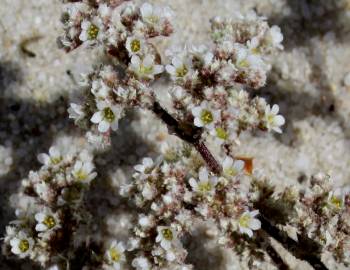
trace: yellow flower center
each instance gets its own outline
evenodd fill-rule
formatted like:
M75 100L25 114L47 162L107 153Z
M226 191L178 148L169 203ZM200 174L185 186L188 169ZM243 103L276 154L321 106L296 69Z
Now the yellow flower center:
M249 227L249 223L251 219L251 217L249 215L245 214L241 216L239 220L239 225L244 228L248 228Z
M275 116L276 115L271 114L267 116L267 122L271 124L274 122Z
M165 239L169 241L171 241L173 238L173 234L171 230L169 229L163 229L162 232L162 234L164 238Z
M121 255L119 251L115 248L111 248L109 251L109 254L112 260L112 261L117 262L119 262L121 258Z
M135 53L140 51L141 47L141 43L140 40L135 39L135 40L132 41L130 47L131 47L131 51Z
M153 72L153 67L151 66L152 67L147 67L141 64L140 67L140 73L143 74L147 74L145 75L150 74Z
M29 249L29 241L25 239L22 239L19 244L18 247L20 250L20 251L24 253L25 252Z
M212 189L212 185L208 182L201 182L203 183L199 183L198 188L199 191L203 193L206 193L211 191Z
M242 68L246 68L249 67L249 64L247 60L243 60L239 62L238 65L238 66Z
M227 133L224 129L219 127L220 128L216 128L216 131L217 137L223 140L226 140L228 138L228 134Z
M225 169L225 174L231 176L235 176L237 173L237 171L233 168L227 168L229 169Z
M181 67L176 69L176 75L177 77L181 77L181 78L185 76L188 72L188 70L186 66L184 65Z
M342 207L342 202L341 198L340 198L336 196L332 196L330 199L330 203L335 207L339 209Z
M150 15L152 16L148 16L147 19L150 23L155 24L159 22L159 17L154 15Z
M89 40L93 40L97 38L99 32L99 28L96 25L92 24L91 24L88 29L87 32L88 38Z
M88 175L82 170L81 169L79 170L75 173L75 178L76 176L77 180L82 181L86 179Z
M111 108L107 107L108 108L104 108L103 113L104 119L105 119L109 122L113 122L115 120L115 116L113 110L112 112Z
M44 219L43 224L45 224L48 228L49 229L53 228L56 224L55 220L52 216L48 216Z
M50 159L51 163L56 165L57 164L61 162L62 161L62 157L51 157Z
M201 113L200 119L201 119L204 124L208 124L212 123L214 119L213 115L210 111L206 110L203 110Z

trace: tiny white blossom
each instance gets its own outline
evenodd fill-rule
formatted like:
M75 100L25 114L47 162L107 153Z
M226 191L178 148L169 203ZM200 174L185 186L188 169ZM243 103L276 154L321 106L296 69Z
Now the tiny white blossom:
M156 238L156 242L159 242L161 247L165 250L170 250L173 244L177 242L177 232L172 228L168 226L158 226L157 229L158 234Z
M102 27L103 27L102 23L99 18L95 18L91 21L88 20L84 20L81 24L81 28L82 30L79 36L79 38L82 42L86 42L88 44L92 44L98 40L102 40Z
M80 182L87 183L87 184L91 182L97 175L96 171L95 173L94 170L95 168L92 162L83 162L79 160L75 163L73 170L72 175L73 173L74 178Z
M245 164L244 161L240 160L233 160L231 157L227 156L223 162L223 172L225 176L227 176L232 177L237 175L242 172Z
M111 91L111 88L105 84L102 80L94 80L92 83L91 89L91 93L99 100L103 100L107 98Z
M60 227L60 222L59 218L57 214L52 212L50 209L46 208L45 208L40 212L35 214L35 219L37 222L35 229L39 232L50 231L54 230Z
M208 103L209 102L203 101L200 106L199 106L192 108L192 113L194 117L194 122L195 126L200 127L205 127L209 130L210 130L214 129L215 123L219 120L220 116L220 111L211 109Z
M137 36L132 36L127 38L126 43L126 48L128 51L130 56L137 55L142 55L145 51L145 42L143 37L139 36L135 35Z
M339 188L338 188L333 191L329 192L327 200L328 206L334 209L339 210L342 208L343 208L345 201L345 193Z
M155 60L153 55L148 55L143 59L136 55L133 55L131 59L131 64L129 68L134 73L140 78L143 79L154 79L154 76L163 72L163 66L161 65L156 65L154 62Z
M235 56L235 66L242 69L247 68L256 70L261 69L265 69L265 65L263 61L259 55L255 53L250 52L245 46L241 45L236 45L234 46Z
M281 49L283 49L282 43L283 39L283 35L281 32L281 31L280 27L276 26L272 26L267 32L265 36L265 42L269 44L267 45L271 45L274 47Z
M173 57L171 65L167 65L166 67L166 71L171 75L171 77L174 81L178 80L182 80L189 74L192 67L191 66L190 58L185 54Z
M135 270L149 270L151 269L151 265L147 258L142 256L143 257L138 257L134 259L133 258L132 265L133 267L137 269Z
M205 67L209 66L212 62L214 58L214 56L212 52L208 50L208 48L204 45L203 45L196 47L197 46L192 46L190 51L191 53L197 61L199 60L204 67Z
M122 269L121 266L124 261L125 263L125 253L124 255L125 248L123 243L118 243L117 241L113 241L110 246L108 250L106 252L105 256L109 264L111 264L115 270L119 270Z
M135 166L134 165L134 169L140 174L146 174L150 173L150 172L153 168L154 167L154 163L152 159L148 157L144 158L143 157L142 164L139 164Z
M49 152L49 154L43 153L39 154L37 158L38 158L39 162L40 162L45 165L55 165L59 163L63 160L63 158L58 148L54 147L50 147Z
M280 127L285 124L285 120L283 116L282 115L278 115L279 109L279 107L276 103L271 109L270 105L267 105L265 109L265 124L267 129L269 130L273 130L278 133L282 133L282 131Z
M209 176L207 169L204 167L200 169L198 176L199 176L199 180L192 178L189 180L189 184L190 184L194 192L195 192L201 195L213 195L215 191L215 187L216 187L218 181L216 177L214 176Z
M70 119L74 119L76 123L81 120L85 117L85 112L83 110L83 106L73 103L71 103L69 109L68 108L69 117Z
M122 108L118 106L109 104L110 103L103 101L99 101L101 102L97 102L97 105L98 111L94 113L94 114L91 119L92 124L93 123L98 124L98 128L99 132L103 133L108 131L111 128L115 132L118 128L118 123L122 110Z
M164 19L170 19L171 16L172 18L172 11L168 8L163 8L156 6L154 6L148 3L144 3L140 8L142 20L149 25L155 28L157 28L163 24L164 23Z
M245 234L246 234L250 237L254 236L253 235L253 230L259 230L261 227L261 223L259 219L255 218L259 213L258 209L253 211L247 211L243 213L240 217L238 221L239 229L240 233Z
M27 234L22 231L20 231L15 237L10 240L11 250L11 252L17 255L21 258L24 258L30 255L34 246L34 242L33 238L29 237Z

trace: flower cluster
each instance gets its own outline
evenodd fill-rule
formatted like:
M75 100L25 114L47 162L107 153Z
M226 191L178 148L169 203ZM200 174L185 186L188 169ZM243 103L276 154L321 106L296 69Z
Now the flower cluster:
M120 1L118 5L103 3L97 5L88 5L84 3L70 3L64 16L65 36L61 38L62 44L68 51L82 44L93 46L102 46L109 56L116 59L117 63L113 65L103 65L95 70L92 74L88 74L82 82L85 87L85 102L81 105L72 103L69 111L70 117L83 126L95 128L102 134L107 134L111 130L117 130L119 120L123 117L125 108L133 106L147 107L151 104L154 97L153 91L150 87L150 83L163 72L164 68L160 63L159 55L149 39L159 36L167 36L171 34L172 28L170 21L173 13L167 8L162 8L145 3L141 7L137 7L132 3L124 3Z
M246 235L252 238L254 230L260 229L260 222L256 217L258 210L250 210L251 206L247 200L247 196L239 190L240 182L249 177L244 169L244 162L227 157L222 161L225 170L221 176L214 175L207 170L196 153L190 152L186 158L176 159L165 159L160 157L155 161L149 158L144 158L141 165L136 165L132 183L121 187L121 194L133 199L135 203L143 212L138 215L137 226L133 231L134 236L130 240L128 252L133 256L132 264L137 269L193 269L185 263L187 252L182 243L183 238L189 237L195 224L204 221L212 220L217 228L220 228L220 234L218 238L218 243L232 248L238 243L232 235L241 236ZM142 262L143 266L135 266ZM196 163L196 167L192 166Z
M88 214L84 209L84 191L88 189L90 183L96 176L91 154L86 150L69 154L62 153L61 149L57 147L51 147L48 154L42 154L38 155L38 159L43 165L39 170L30 172L28 178L22 180L22 184L19 193L14 195L12 199L13 203L16 208L17 219L11 222L6 228L6 233L4 241L5 245L4 247L5 253L17 255L21 258L28 257L34 261L44 266L54 262L63 255L69 257L74 255L74 247L79 246L79 240L74 237L76 232L81 224L85 224L89 222Z
M331 252L336 260L350 266L350 254L349 250L350 244L350 187L334 188L330 176L320 173L315 175L306 183L305 188L288 187L281 190L272 186L266 181L254 181L252 187L252 191L251 195L255 203L262 204L266 212L273 211L274 215L273 219L276 223L281 225L290 238L298 241L302 238L309 238L316 242L320 248L319 252ZM315 250L311 250L308 252L315 252Z
M228 144L236 141L239 134L246 129L258 129L281 132L281 127L284 123L284 119L280 114L278 105L269 106L264 99L258 97L251 99L245 88L260 88L265 84L266 75L270 68L269 57L276 49L282 49L283 36L277 26L269 27L265 19L249 12L246 16L235 16L230 19L213 18L212 23L213 44L206 46L188 46L165 51L169 64L160 57L161 54L152 43L152 38L159 36L169 36L172 32L171 18L172 14L169 8L160 7L145 3L139 7L130 2L119 1L117 5L99 2L93 5L76 1L69 4L63 19L65 34L61 39L62 44L68 51L82 45L101 46L114 63L97 67L93 73L86 76L84 82L86 89L84 97L85 102L78 104L72 103L69 110L70 116L78 123L84 122L84 127L89 127L103 134L118 128L118 120L123 117L126 108L137 106L150 109L158 96L151 87L153 82L166 72L171 79L170 92L172 100L172 111L177 118L203 129L220 144Z

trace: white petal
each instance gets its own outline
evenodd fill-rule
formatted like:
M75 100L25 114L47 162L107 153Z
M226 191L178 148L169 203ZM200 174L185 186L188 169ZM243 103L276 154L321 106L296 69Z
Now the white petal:
M275 104L274 104L271 110L271 113L274 114L278 114L279 110L279 105Z
M47 154L43 153L41 154L39 154L38 157L37 156L39 162L43 164L48 164L50 160L50 158Z
M251 221L249 223L249 227L253 230L257 230L261 228L261 224L260 220L256 219L251 219Z
M35 230L39 232L46 231L47 230L47 226L43 225L45 224L39 223L41 224L37 224L35 228Z
M157 65L154 67L154 71L153 72L155 75L158 74L162 73L164 71L164 67L161 65Z
M252 217L254 217L258 215L259 214L259 210L254 210L252 211L248 214Z
M196 116L200 116L202 109L199 105L198 107L191 108L193 109L191 110L193 115Z
M35 214L35 220L39 222L45 221L43 220L46 218L46 214L42 213L39 213Z
M176 75L176 71L175 67L171 65L167 65L165 68L167 72L171 75Z
M236 160L234 163L233 167L238 171L240 171L244 168L245 164L244 161L240 160Z
M91 123L92 122L96 124L102 121L103 117L103 115L101 111L99 111L95 113L94 114L91 119Z
M283 116L281 115L276 115L274 118L274 124L278 126L281 126L285 124L285 120Z
M110 124L106 121L101 121L98 126L98 128L99 132L103 133L108 131L110 127Z
M144 158L143 161L144 166L146 166L148 168L152 167L153 165L154 164L152 159L150 158Z
M198 186L197 182L194 178L190 178L189 181L190 186L195 190L196 190Z
M194 125L198 127L203 127L204 125L202 121L197 117L194 119Z
M142 17L146 17L151 16L153 12L153 8L151 4L147 3L144 3L141 7L141 13Z

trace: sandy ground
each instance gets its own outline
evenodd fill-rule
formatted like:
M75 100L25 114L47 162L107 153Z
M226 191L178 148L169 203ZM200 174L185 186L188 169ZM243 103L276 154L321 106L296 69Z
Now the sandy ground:
M185 41L198 44L208 42L209 18L216 15L229 16L233 11L255 9L272 23L280 25L285 37L285 50L276 57L268 84L256 94L266 97L269 101L279 104L287 122L282 135L246 134L241 139L242 144L236 150L237 154L254 157L255 167L271 177L272 182L286 184L302 184L304 178L320 171L329 173L337 186L350 184L350 153L349 149L350 137L350 87L344 86L344 78L350 70L350 55L349 32L346 26L350 22L346 9L337 10L332 0L320 1L317 12L310 9L307 3L316 1L289 0L154 0L153 2L167 4L173 8L177 15L178 31L171 39L164 42L163 46L175 43L180 45ZM76 81L80 73L88 71L93 63L99 59L100 55L97 51L78 50L68 55L56 47L56 39L60 32L59 20L61 7L59 0L0 0L0 144L12 149L14 163L9 173L0 177L1 224L1 236L5 225L13 214L7 203L9 194L15 191L21 178L27 175L29 170L38 168L37 154L44 151L62 134L81 135L67 118L66 109L68 105L67 95L77 89ZM113 159L112 167L118 164L132 164L146 152L157 152L157 145L149 141L147 128L153 125L153 133L164 133L165 129L151 117L145 121L144 115L133 114L122 123L124 133L116 135L114 142L119 152L128 157L127 162L112 150L100 155L98 160L100 168ZM217 267L207 269L241 269L231 263L228 255L224 252L212 263ZM140 124L129 124L131 119L136 119ZM30 53L23 52L23 43ZM136 152L130 153L129 145ZM128 143L124 143L127 133ZM299 264L295 269L301 269Z

